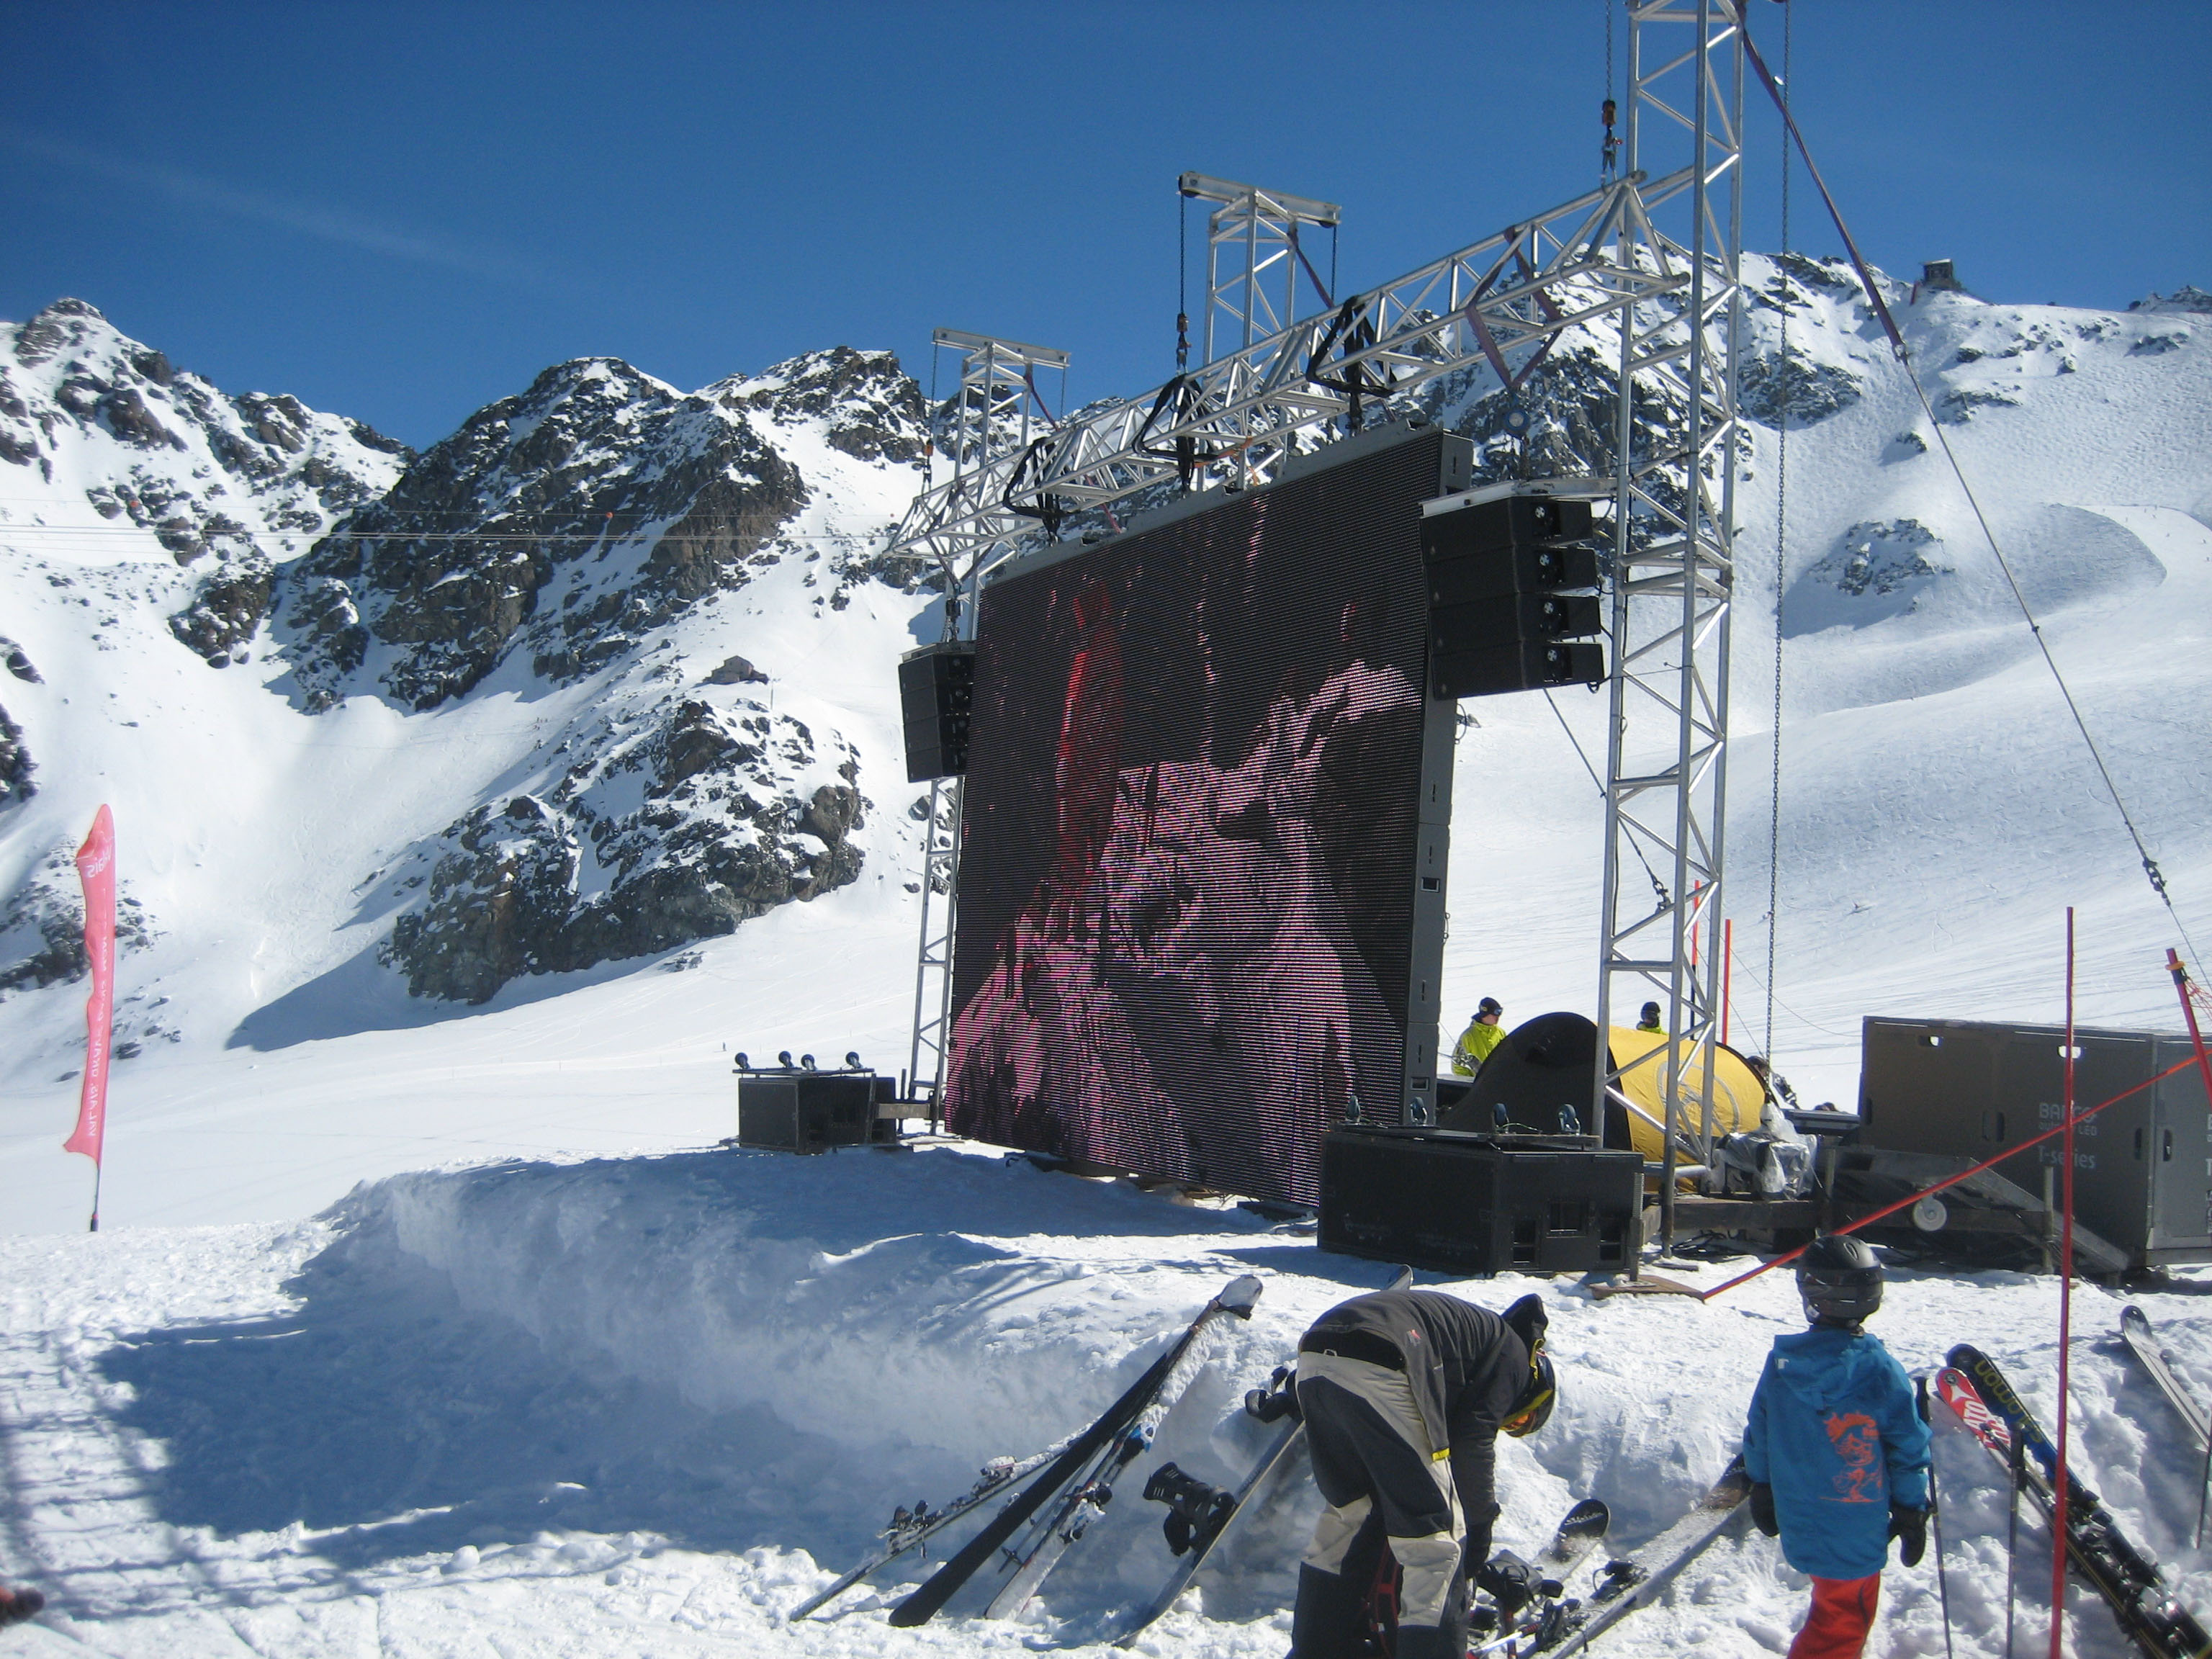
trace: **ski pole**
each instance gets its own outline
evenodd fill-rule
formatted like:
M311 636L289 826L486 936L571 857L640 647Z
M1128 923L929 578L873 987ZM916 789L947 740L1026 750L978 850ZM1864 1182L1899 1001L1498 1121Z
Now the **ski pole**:
M1939 1589L1939 1604L1943 1620L1947 1659L1954 1659L1951 1619L1940 1516L1940 1500L1932 1437L1929 1449L1929 1522L1933 1534ZM1917 1407L1923 1424L1930 1424L1930 1410L1926 1376L1923 1373L1915 1378Z
M2212 1504L2212 1439L2208 1439L2207 1452L2200 1484L2200 1505L2193 1547L2203 1548L2206 1528L2208 1504Z
M2020 1498L2024 1476L2022 1437L2016 1431L2009 1437L2010 1490L2007 1539L2008 1562L2006 1588L2006 1659L2013 1659L2016 1602L2016 1555Z

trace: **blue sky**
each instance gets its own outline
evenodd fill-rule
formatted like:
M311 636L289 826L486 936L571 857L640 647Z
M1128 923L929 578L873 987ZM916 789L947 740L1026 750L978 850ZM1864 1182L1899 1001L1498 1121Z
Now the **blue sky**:
M1343 203L1341 286L1370 286L1594 184L1605 71L1605 0L1407 3L617 5L447 3L118 4L0 0L0 315L18 320L64 293L93 301L125 330L230 390L286 391L422 446L556 361L612 354L686 388L834 343L894 349L927 384L930 327L946 324L1070 349L1076 400L1149 389L1172 371L1178 172L1189 167ZM2211 5L1792 0L1796 113L1869 258L1900 275L1943 255L1987 298L2120 307L2148 291L2212 282ZM1771 119L1752 127L1747 245L1778 246L1780 158ZM1838 248L1799 172L1791 243L1816 253ZM1753 33L1779 68L1785 6L1754 0Z

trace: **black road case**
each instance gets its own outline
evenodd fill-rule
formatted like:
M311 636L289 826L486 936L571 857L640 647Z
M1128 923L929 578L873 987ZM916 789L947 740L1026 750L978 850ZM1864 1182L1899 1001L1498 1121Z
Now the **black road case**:
M1642 1196L1643 1160L1635 1152L1605 1150L1595 1136L1488 1134L1430 1128L1348 1126L1329 1132L1323 1141L1318 1243L1326 1249L1469 1277L1510 1271L1542 1274L1626 1267L1632 1257Z

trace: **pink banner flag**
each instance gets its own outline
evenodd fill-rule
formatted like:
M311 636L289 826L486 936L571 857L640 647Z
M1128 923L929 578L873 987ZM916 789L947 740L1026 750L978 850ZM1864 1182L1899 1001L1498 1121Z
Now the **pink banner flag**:
M90 833L75 857L84 893L86 914L84 938L93 984L87 1005L88 1047L77 1124L64 1151L85 1154L99 1166L102 1154L112 1038L115 955L116 884L114 828L109 806L100 806Z

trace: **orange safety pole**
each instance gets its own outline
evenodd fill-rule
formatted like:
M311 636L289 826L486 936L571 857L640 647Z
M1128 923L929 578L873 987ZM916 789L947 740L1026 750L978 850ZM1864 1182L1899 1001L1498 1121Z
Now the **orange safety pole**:
M2169 946L2166 966L2174 979L2190 1035L2196 1060L2205 1084L2208 1108L2212 1108L2212 1059L2209 1059L2195 1005L2198 994L2191 984L2185 965L2174 949ZM2205 1468L2201 1478L2199 1512L2194 1543L2202 1547L2207 1524L2208 1510L2212 1508L2212 1446L2208 1446Z
M2063 1060L2063 1151L2057 1462L2054 1474L2052 1596L2049 1659L2062 1659L2066 1565L2066 1531L2069 1492L2068 1455L2069 1420L2070 1294L2074 1267L2073 1239L2075 1139L2075 909L2069 905L2066 914L2066 1019Z
M1732 917L1723 920L1723 958L1722 968L1721 1043L1725 1047L1729 1044L1733 951L1732 945Z
M1950 1188L2067 1132L2063 1122L2014 1147L1918 1190L1835 1231L1835 1237L1850 1234L1910 1207L1923 1198ZM2110 1107L2154 1086L2165 1079L2198 1063L2194 1057L2180 1060L2151 1077L2075 1115L2075 1122L2085 1121ZM1709 1290L1695 1292L1700 1300L1709 1300L1767 1273L1795 1261L1808 1246L1801 1246Z
M2176 951L2168 947L2167 966L2175 981L2191 1040L2196 1059L2206 1085L2208 1107L2212 1107L2212 1060L2208 1060L2206 1045L2199 1026L2194 1005L2195 994L2186 968Z

